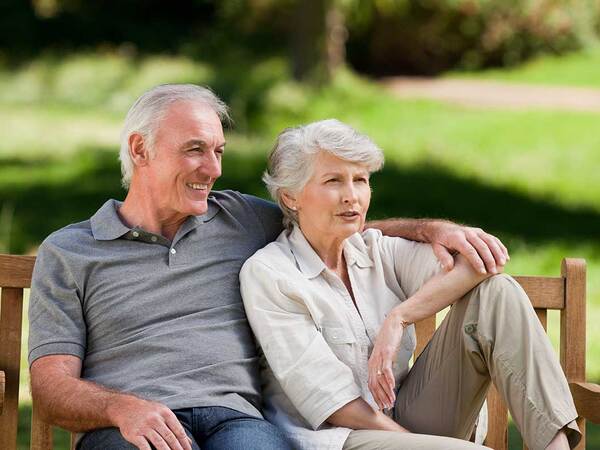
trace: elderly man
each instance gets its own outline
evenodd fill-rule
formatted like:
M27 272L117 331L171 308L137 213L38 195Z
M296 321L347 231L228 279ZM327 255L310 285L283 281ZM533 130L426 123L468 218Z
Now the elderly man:
M263 419L260 412L260 387L256 349L239 295L238 272L245 259L276 237L281 230L280 211L273 203L231 191L209 192L220 173L225 142L221 121L227 118L227 108L210 90L192 85L162 85L148 91L135 102L125 120L120 153L124 183L129 189L125 201L108 200L89 220L63 228L49 236L40 247L32 283L29 352L33 396L43 418L50 423L84 434L78 444L81 449L253 449L291 448L277 429ZM495 271L496 263L504 265L507 250L496 238L480 230L441 221L397 220L373 224L387 233L432 242L443 265L449 268L453 260L448 251L460 250L482 271Z

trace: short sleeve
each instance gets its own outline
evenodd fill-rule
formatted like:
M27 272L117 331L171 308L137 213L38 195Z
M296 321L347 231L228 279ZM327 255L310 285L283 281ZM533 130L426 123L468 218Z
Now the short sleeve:
M315 430L333 413L351 401L361 396L360 388L356 383L351 369L337 358L317 328L302 298L301 291L275 271L253 257L244 265L240 274L241 291L247 315L251 326L273 373L293 405Z
M248 201L259 218L265 234L266 243L269 243L275 240L279 234L283 231L282 218L282 213L278 205L272 202L251 195L243 194L243 197Z
M441 271L441 267L436 257L430 244L423 243L412 241L397 237L380 236L380 243L389 257L393 260L394 270L401 287L405 294L409 297L419 290L424 283Z
M33 273L29 306L29 353L28 360L30 365L37 359L44 356L58 354L66 354L75 356L83 359L85 354L86 338L86 330L81 301L81 292L77 285L64 256L56 246L45 242L39 249Z

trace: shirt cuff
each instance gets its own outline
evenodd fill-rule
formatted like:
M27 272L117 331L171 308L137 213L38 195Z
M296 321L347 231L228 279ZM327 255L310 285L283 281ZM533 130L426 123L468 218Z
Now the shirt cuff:
M70 355L75 356L83 360L85 355L85 349L81 344L69 342L54 342L50 343L42 344L36 347L31 349L28 356L29 366L37 359L44 356L55 355Z

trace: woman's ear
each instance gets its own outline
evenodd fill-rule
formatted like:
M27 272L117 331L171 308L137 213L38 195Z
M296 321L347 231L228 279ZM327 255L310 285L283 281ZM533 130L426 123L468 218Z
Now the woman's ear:
M146 165L149 159L149 152L145 143L144 139L142 135L138 133L132 133L129 137L128 141L129 145L129 150L130 156L135 165L140 166Z
M282 201L286 207L293 211L297 211L296 198L286 191L282 191L281 197Z

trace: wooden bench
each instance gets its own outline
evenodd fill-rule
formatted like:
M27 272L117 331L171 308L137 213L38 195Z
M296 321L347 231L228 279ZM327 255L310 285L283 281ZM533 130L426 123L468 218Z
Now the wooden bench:
M565 259L562 263L561 277L515 277L528 294L542 324L546 328L547 310L560 310L560 361L569 382L580 417L578 423L584 434L584 438L577 449L585 449L585 420L600 424L600 386L585 382L585 357L586 339L585 314L586 274L585 261L581 259ZM32 270L36 258L25 256L0 255L0 284L1 292L0 315L0 450L15 450L17 437L18 401L22 316L23 290L30 287ZM489 421L486 445L498 450L507 450L508 412L496 391L493 387L488 396ZM52 429L37 417L35 403L32 409L31 450L52 450ZM417 324L418 347L417 354L421 352L435 330L435 316Z

